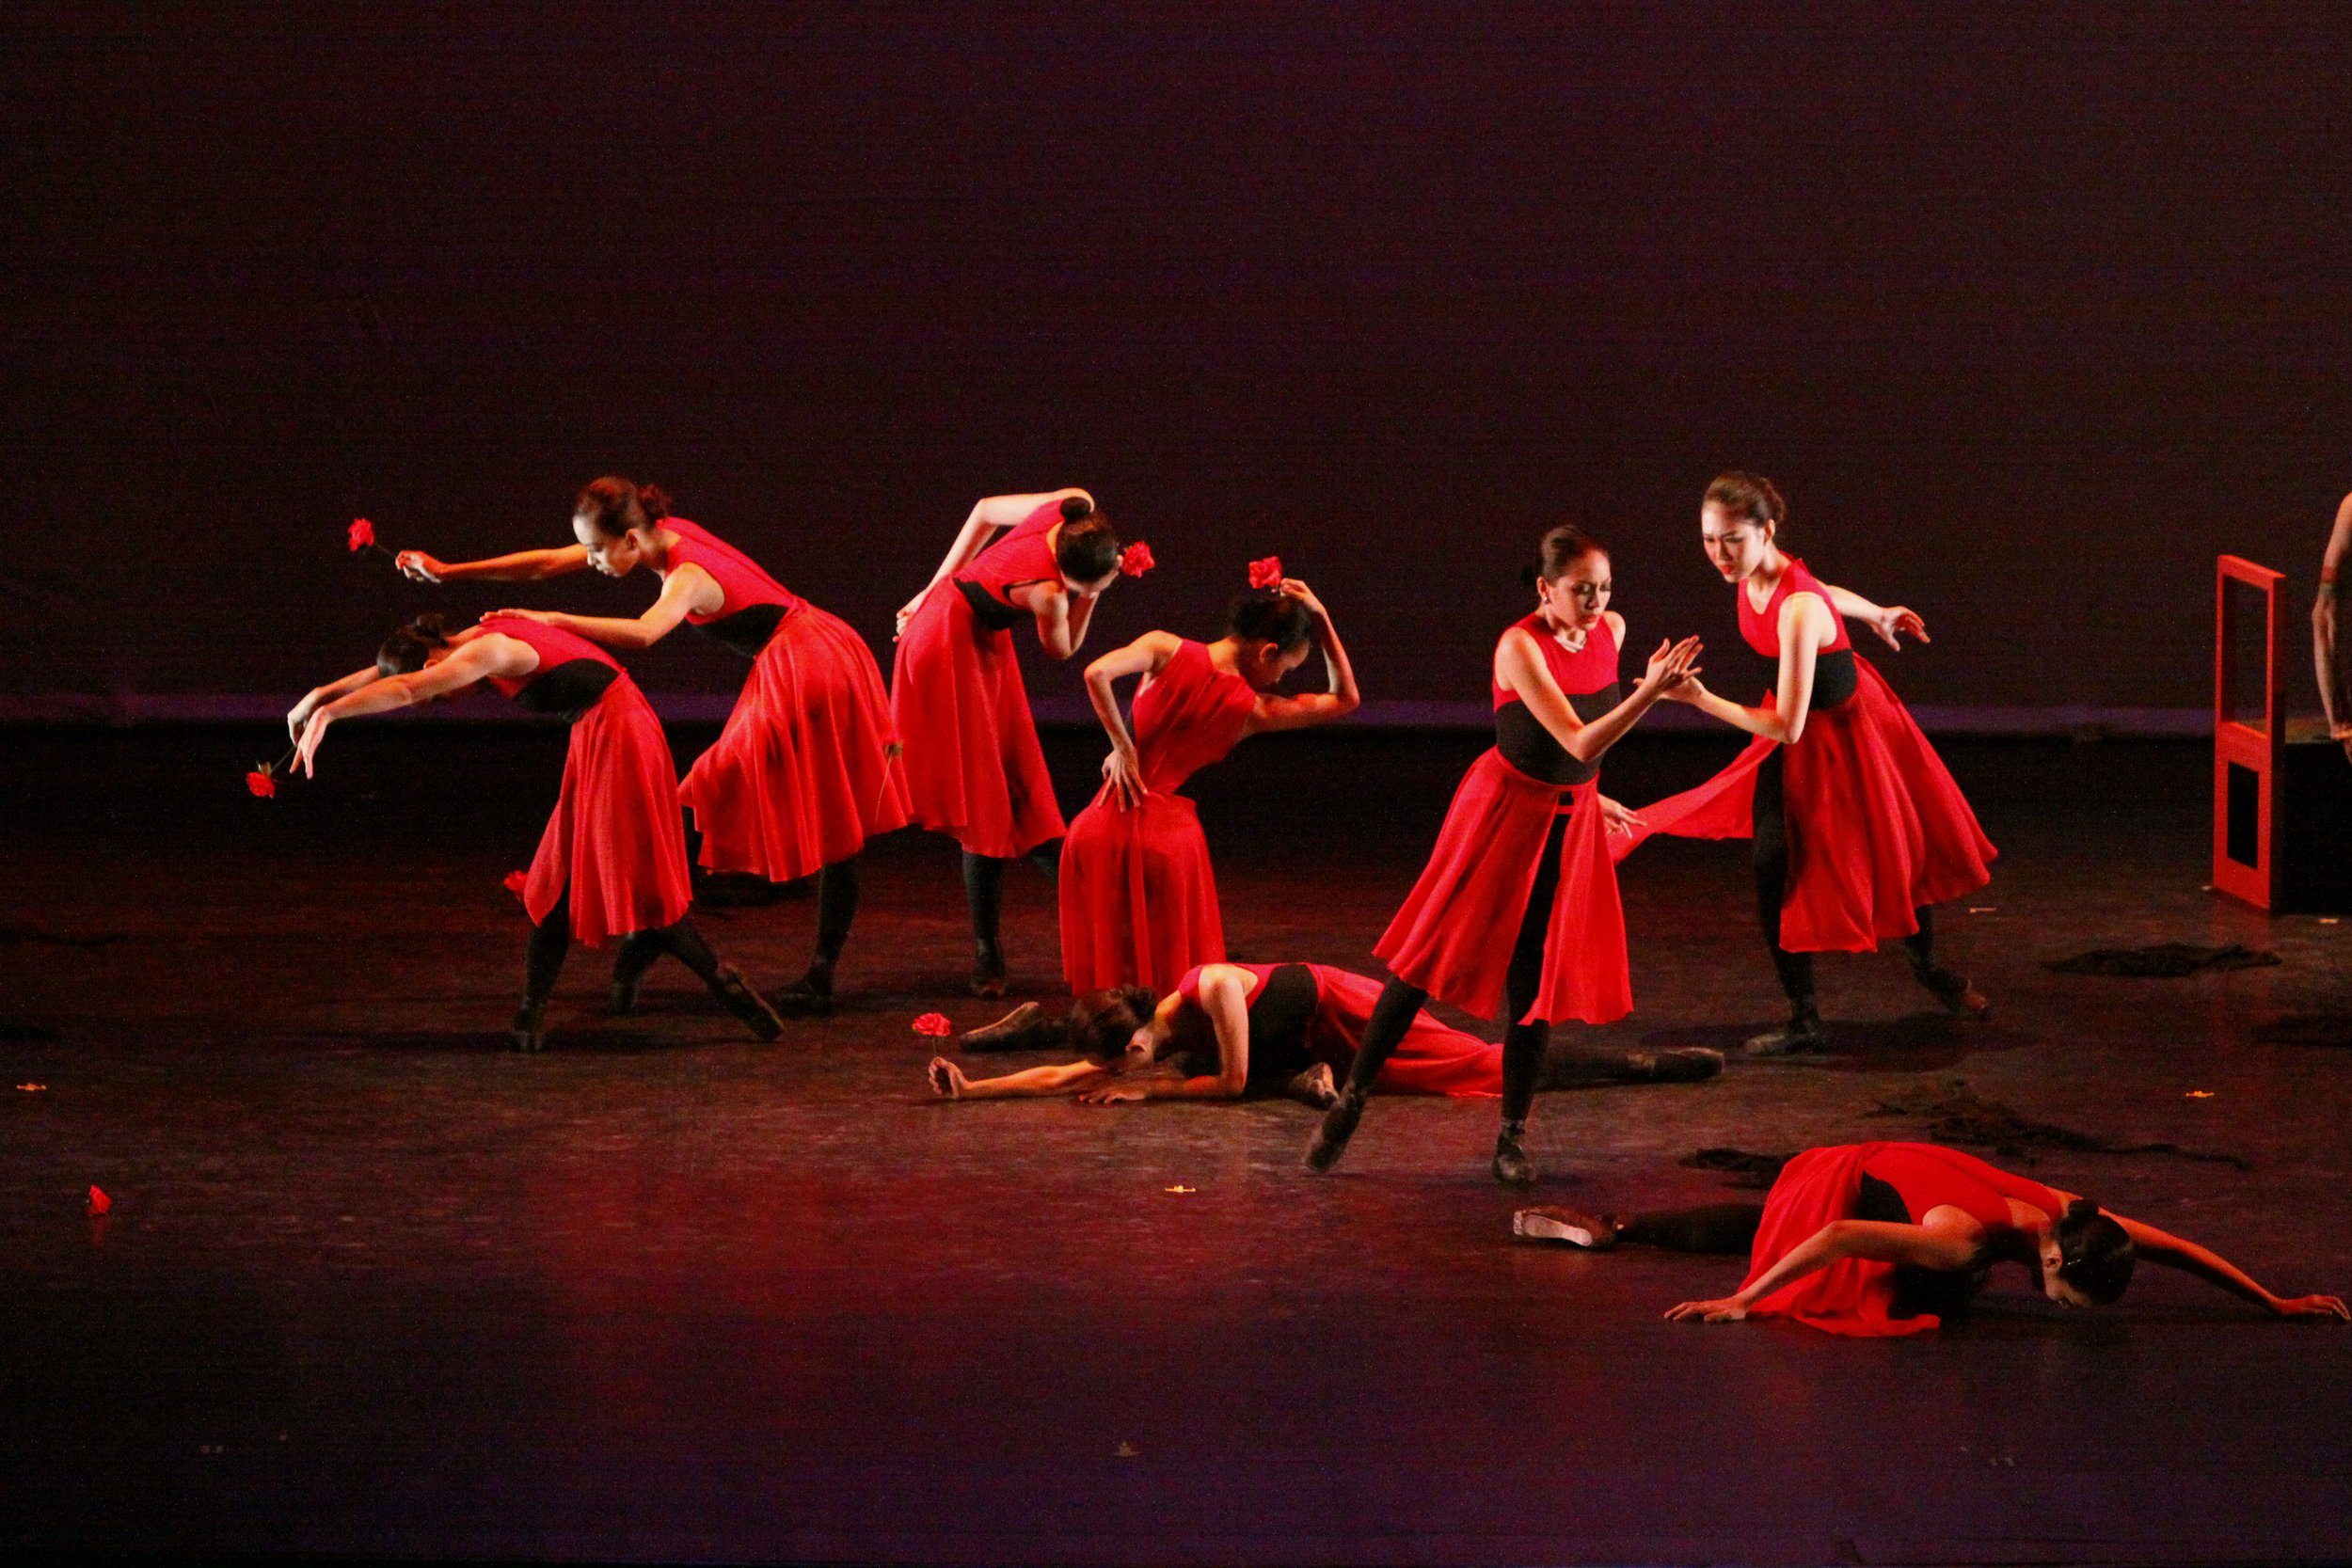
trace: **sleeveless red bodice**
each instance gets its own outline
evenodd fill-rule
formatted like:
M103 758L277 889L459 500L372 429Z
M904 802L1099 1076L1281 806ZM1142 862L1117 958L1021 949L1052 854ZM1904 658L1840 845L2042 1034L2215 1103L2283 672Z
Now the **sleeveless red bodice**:
M1958 1207L1989 1229L2014 1228L2007 1200L2013 1199L2042 1211L2054 1220L2063 1214L2064 1203L2044 1185L2003 1170L1971 1155L1940 1146L1913 1143L1885 1143L1867 1149L1862 1162L1862 1171L1892 1186L1901 1196L1914 1224L1921 1222L1931 1210L1943 1206Z
M1143 688L1133 703L1132 722L1145 786L1153 791L1173 792L1199 769L1223 759L1238 742L1256 704L1256 693L1240 676L1218 670L1204 643L1184 639L1164 667Z
M1060 581L1060 571L1046 535L1062 518L1060 499L1047 501L953 575L956 582L975 585L1000 604L1010 606L1007 595L1010 588L1041 581Z
M1510 629L1526 631L1541 648L1547 667L1565 696L1593 696L1618 684L1620 654L1609 623L1604 615L1590 629L1583 648L1572 651L1564 646L1539 611L1523 618ZM1495 711L1522 700L1495 683L1489 683Z
M1792 557L1763 610L1756 610L1744 582L1736 587L1739 629L1752 651L1768 659L1780 657L1779 621L1787 597L1793 593L1814 593L1831 610L1836 632L1833 641L1817 651L1822 653L1851 649L1843 616L1838 616L1827 592L1799 559Z
M723 597L721 609L710 612L689 611L687 618L691 625L702 626L729 617L755 606L774 605L791 611L805 602L775 580L746 555L694 523L676 517L664 518L660 527L675 534L677 542L669 548L669 559L673 564L692 564L707 572L721 588Z
M624 673L617 660L600 647L570 632L523 618L497 616L483 623L484 631L512 638L530 645L539 657L539 667L529 675L521 677L491 676L488 683L504 697L516 700L525 690L564 666L585 660L603 666L616 675Z

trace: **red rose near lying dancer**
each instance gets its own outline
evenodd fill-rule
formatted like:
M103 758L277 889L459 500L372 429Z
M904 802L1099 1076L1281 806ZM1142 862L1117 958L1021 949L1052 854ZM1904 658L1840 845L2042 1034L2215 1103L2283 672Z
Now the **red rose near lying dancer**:
M1501 997L1508 1002L1502 1118L1492 1167L1498 1180L1522 1185L1536 1178L1521 1143L1552 1021L1605 1022L1626 1015L1631 1005L1621 909L1605 835L1635 825L1630 814L1597 792L1598 758L1695 666L1699 640L1660 644L1631 693L1622 693L1617 673L1624 619L1607 608L1613 588L1609 555L1597 540L1572 526L1546 533L1534 577L1539 609L1503 632L1491 663L1497 744L1475 763L1458 788L1430 862L1375 950L1392 971L1343 1093L1320 1126L1306 1157L1311 1169L1328 1170L1348 1145L1380 1064L1424 1001L1434 996L1487 1018Z
M1304 582L1287 579L1232 601L1225 637L1206 645L1157 630L1093 661L1085 673L1089 696L1112 743L1101 793L1071 824L1060 863L1059 899L1064 974L1074 995L1123 985L1166 991L1194 966L1225 958L1223 928L1208 849L1193 802L1176 792L1196 770L1217 761L1249 735L1310 727L1352 713L1359 702L1353 673L1327 611ZM1318 643L1324 653L1328 692L1284 697L1270 692ZM1133 704L1134 735L1120 717L1112 683L1132 674L1145 677Z
M1554 1206L1523 1210L1514 1219L1518 1235L1603 1249L1625 1242L1696 1253L1750 1252L1752 1264L1741 1289L1732 1296L1679 1304L1666 1317L1712 1323L1784 1316L1834 1334L1857 1337L1902 1336L1931 1330L1965 1312L1994 1264L2022 1266L2050 1299L2068 1306L2107 1305L2122 1296L2137 1259L2189 1273L2280 1316L2345 1319L2345 1304L2331 1294L2280 1298L2211 1250L1948 1148L1915 1143L1872 1143L1808 1149L1784 1166L1763 1204L1727 1203L1617 1217Z
M1740 629L1770 683L1762 706L1746 709L1688 681L1671 695L1757 737L1734 764L1708 784L1642 809L1644 826L1617 850L1620 857L1650 833L1753 838L1759 921L1793 1014L1789 1025L1747 1042L1758 1055L1822 1047L1811 955L1822 951L1871 951L1883 939L1899 939L1918 982L1952 1013L1981 1017L1989 1006L1963 976L1935 963L1931 907L1986 886L1995 851L1939 757L1878 672L1852 650L1842 617L1864 618L1893 647L1904 633L1927 641L1921 618L1903 607L1883 607L1820 581L1775 543L1786 504L1769 481L1735 471L1712 482L1702 507L1702 531L1709 559L1737 592Z
M959 840L976 951L970 988L976 996L1002 996L1007 982L998 926L1004 863L1053 845L1066 831L1034 726L1010 630L1028 621L1049 657L1065 660L1082 644L1096 600L1121 574L1124 552L1111 526L1082 489L993 497L977 503L929 585L898 612L899 635L891 685L892 711L901 743L913 820Z
M545 1010L573 937L596 947L613 935L627 936L676 957L764 1040L777 1037L782 1022L732 967L722 964L689 919L691 894L671 755L659 722L630 677L608 654L571 633L511 617L450 633L437 616L425 616L392 633L379 651L376 663L307 694L287 715L299 768L310 778L319 751L333 722L458 695L485 682L530 711L564 717L571 726L561 793L530 867L521 896L534 927L527 953L525 995L512 1026L516 1049L535 1051L543 1044Z
M1164 998L1138 988L1107 989L1078 999L1066 1021L1051 1020L1035 1002L960 1041L966 1051L1070 1048L1082 1059L976 1081L949 1057L934 1057L928 1070L934 1092L953 1100L1073 1095L1089 1103L1121 1103L1152 1099L1229 1100L1280 1094L1321 1108L1335 1101L1334 1075L1349 1074L1383 989L1378 981L1327 965L1291 964L1207 964L1192 971ZM1503 1092L1502 1048L1445 1025L1418 1008L1376 1075L1375 1087L1384 1091L1489 1099ZM1708 1076L1721 1067L1716 1053L1686 1050L1628 1053L1585 1065L1585 1081L1677 1082Z
M411 549L395 558L418 580L537 580L590 569L619 578L645 566L662 581L656 603L636 618L590 617L527 609L495 613L550 626L611 647L642 650L690 623L753 663L718 740L695 761L676 793L702 834L699 863L709 870L752 874L777 882L818 876L815 956L806 975L772 998L786 1013L825 1013L833 1004L834 969L850 931L860 895L856 859L868 838L904 827L910 819L880 668L863 641L846 623L794 594L745 555L698 525L673 515L661 490L611 475L584 486L574 505L574 545L450 564ZM612 982L615 1006L626 1012L655 951L641 943L618 956Z

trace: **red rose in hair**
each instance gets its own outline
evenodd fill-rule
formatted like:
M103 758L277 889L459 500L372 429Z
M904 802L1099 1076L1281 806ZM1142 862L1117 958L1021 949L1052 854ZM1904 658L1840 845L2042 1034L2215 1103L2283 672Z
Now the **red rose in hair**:
M373 523L364 517L354 520L348 527L348 548L355 553L376 543Z
M277 784L272 773L266 770L257 769L246 772L246 779L250 793L255 797L265 799L274 798L277 793Z
M94 1184L88 1188L87 1204L87 1212L94 1216L102 1216L108 1213L112 1206L110 1197L100 1188Z
M952 1022L945 1015L935 1012L930 1012L917 1017L913 1023L914 1032L927 1037L945 1037L952 1032Z
M1148 543L1138 541L1126 547L1120 558L1119 570L1123 576L1138 578L1153 568L1156 564Z
M1276 555L1249 562L1248 580L1252 590L1277 589L1283 578L1282 562Z
M502 880L502 885L512 894L521 898L525 894L529 879L527 871L522 870L514 870L506 874Z

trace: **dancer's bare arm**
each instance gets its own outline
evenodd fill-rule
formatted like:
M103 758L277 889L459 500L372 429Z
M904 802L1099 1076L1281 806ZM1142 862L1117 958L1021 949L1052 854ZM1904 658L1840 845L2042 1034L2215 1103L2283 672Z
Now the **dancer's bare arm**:
M446 657L415 672L375 679L319 707L310 715L297 744L294 763L307 778L314 775L314 759L329 726L340 720L389 711L453 695L496 674L518 678L537 670L538 655L527 643L495 634L468 640Z
M1112 749L1101 770L1123 806L1138 804L1146 792L1141 780L1138 752L1118 704L1112 683L1132 676L1156 676L1181 645L1181 639L1168 632L1152 631L1093 660L1086 669L1085 681L1092 708L1110 739Z
M1299 729L1335 720L1354 711L1361 703L1351 663L1327 608L1303 580L1286 578L1279 584L1281 591L1302 600L1313 621L1314 634L1325 661L1327 691L1289 696L1261 696L1244 732L1249 734Z
M288 711L287 719L291 740L297 742L311 713L321 706L382 678L380 671L373 664L326 685L311 689Z
M714 613L724 602L724 593L707 572L696 564L683 563L669 570L656 602L638 617L629 618L581 616L564 612L519 609L495 610L481 618L485 622L500 615L519 618L563 629L606 646L627 650L641 650L660 641L686 619L689 612Z
M988 497L976 503L931 578L897 614L898 630L900 634L933 588L970 562L997 532L1018 524L1048 502L1084 497L1091 507L1091 497L1083 489L1071 487L1054 492Z
M1924 643L1931 641L1920 615L1903 606L1882 607L1850 590L1824 582L1821 586L1836 614L1866 623L1892 648L1900 651L1900 636L1908 635Z
M1756 1303L1794 1282L1843 1259L1856 1259L1945 1270L1964 1269L1975 1259L1983 1231L1971 1221L1951 1226L1917 1225L1845 1219L1833 1221L1789 1251L1752 1283L1731 1297L1681 1303L1664 1314L1669 1321L1729 1322L1741 1320Z
M1784 602L1778 631L1783 651L1779 663L1779 682L1773 708L1747 708L1715 694L1692 677L1665 693L1737 728L1787 745L1801 739L1810 709L1819 651L1835 641L1837 628L1827 603L1815 594L1791 594Z
M2289 1298L2274 1294L2232 1262L2204 1246L2122 1215L2112 1215L2130 1237L2138 1255L2147 1261L2191 1275L2280 1316L2344 1319L2352 1316L2342 1298L2330 1295L2310 1295Z
M565 546L527 550L473 562L443 562L421 550L407 549L396 553L395 563L403 573L415 580L433 583L465 580L531 581L567 575L588 568L586 547L576 543Z
M960 1065L945 1056L933 1056L927 1071L933 1092L943 1098L960 1100L1048 1097L1073 1093L1116 1076L1106 1069L1084 1061L1033 1068L992 1078L976 1080L967 1078Z
M1132 1079L1089 1091L1081 1098L1092 1103L1116 1103L1152 1099L1224 1100L1239 1099L1246 1091L1248 1072L1249 1028L1246 999L1250 977L1247 971L1229 964L1204 965L1199 983L1199 1002L1213 1026L1219 1048L1219 1072L1215 1075Z
M1553 676L1534 635L1516 626L1499 643L1495 658L1496 684L1518 697L1556 742L1580 761L1594 762L1629 731L1656 702L1682 684L1695 681L1696 661L1704 647L1696 636L1674 644L1663 641L1650 657L1642 678L1613 709L1588 722L1580 719ZM1622 627L1622 619L1610 612L1613 632Z

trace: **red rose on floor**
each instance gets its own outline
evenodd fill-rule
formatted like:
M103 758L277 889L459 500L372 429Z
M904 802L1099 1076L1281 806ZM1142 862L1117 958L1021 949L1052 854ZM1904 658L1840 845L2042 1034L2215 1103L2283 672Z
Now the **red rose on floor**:
M355 553L376 543L373 523L367 518L358 518L350 524L348 531L348 548Z
M1138 577L1152 569L1156 564L1148 543L1138 541L1126 547L1120 558L1119 569L1121 574L1130 577Z
M945 1015L935 1012L921 1015L914 1021L913 1030L919 1035L936 1037L944 1037L952 1032L952 1022Z
M246 779L250 793L257 798L274 798L277 792L277 784L273 775L269 770L257 769L246 772Z
M1270 556L1251 562L1248 567L1248 580L1251 588L1257 590L1277 588L1283 579L1282 564L1279 557Z
M87 1199L88 1212L93 1215L103 1215L110 1212L111 1206L111 1198L94 1184L89 1187Z
M528 872L521 870L515 870L510 872L502 879L502 885L511 893L518 897L523 897L529 881Z

